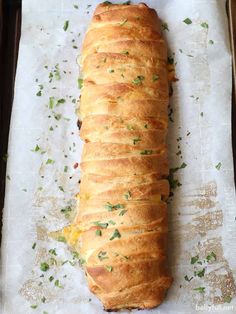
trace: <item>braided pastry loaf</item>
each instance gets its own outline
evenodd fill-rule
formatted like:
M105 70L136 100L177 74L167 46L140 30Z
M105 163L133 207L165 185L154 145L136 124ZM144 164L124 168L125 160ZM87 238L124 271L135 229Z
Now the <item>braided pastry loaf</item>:
M168 92L167 65L166 66L167 52L166 45L160 35L160 22L155 11L144 4L132 5L115 5L104 3L97 7L84 41L81 62L84 78L79 113L82 124L80 134L85 143L83 149L81 167L82 173L79 200L79 211L74 223L78 231L77 246L82 257L90 289L99 297L106 309L113 310L124 308L152 308L161 303L172 281L167 268L166 246L167 238L167 206L165 201L169 193L167 151L166 147Z

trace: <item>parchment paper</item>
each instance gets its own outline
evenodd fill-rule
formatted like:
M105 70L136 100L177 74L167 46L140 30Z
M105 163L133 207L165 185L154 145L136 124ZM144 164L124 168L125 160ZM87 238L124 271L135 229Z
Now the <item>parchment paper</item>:
M79 97L77 79L80 75L76 61L86 29L98 1L58 0L23 0L22 29L9 142L7 177L2 239L2 314L39 313L88 314L103 313L102 305L88 290L85 278L77 260L63 243L57 242L48 237L48 232L60 229L73 218L74 196L78 191L79 170L76 163L80 162L82 144L76 124L75 99ZM170 112L169 135L170 161L171 168L182 167L173 173L176 187L170 200L169 213L170 234L169 247L170 264L174 280L165 302L157 308L133 313L205 313L209 311L235 313L236 235L236 204L233 178L231 140L231 58L229 46L225 1L197 0L193 1L177 0L147 1L146 3L157 10L164 24L163 32L167 39L171 56L176 64L176 75L179 81L174 84ZM43 263L47 263L50 267L47 271Z

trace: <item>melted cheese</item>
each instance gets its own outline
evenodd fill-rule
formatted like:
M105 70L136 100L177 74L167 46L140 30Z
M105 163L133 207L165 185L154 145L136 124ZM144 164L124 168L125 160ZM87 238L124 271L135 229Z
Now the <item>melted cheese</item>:
M66 239L67 243L72 246L74 246L77 242L80 235L82 231L82 230L79 229L75 224L71 224L71 225L65 227L62 231L63 235Z

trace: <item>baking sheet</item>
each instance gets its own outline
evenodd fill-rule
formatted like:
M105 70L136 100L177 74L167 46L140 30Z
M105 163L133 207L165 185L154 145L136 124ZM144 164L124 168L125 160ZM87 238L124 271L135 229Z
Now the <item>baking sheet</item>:
M64 243L56 242L47 236L49 232L63 228L73 216L74 196L78 189L80 153L82 146L77 131L74 99L79 98L77 79L80 75L76 60L86 30L97 1L50 0L38 2L34 0L23 0L22 21L22 30L15 88L15 93L9 141L6 190L2 240L2 310L3 314L28 313L103 313L102 305L88 290L84 274L79 267L77 258L73 256ZM227 19L224 0L213 1L201 0L188 1L180 0L145 1L157 10L164 24L163 32L167 39L171 56L176 64L176 75L179 80L173 87L174 91L171 102L169 133L170 160L171 168L184 167L174 173L174 179L182 185L174 189L169 208L170 239L169 244L170 264L175 281L164 303L155 309L138 313L191 313L212 311L235 313L235 287L236 253L235 243L236 227L236 204L233 178L231 140L231 56L229 47ZM46 272L40 271L40 265L45 262L51 267ZM191 25L183 22L186 18L192 20Z

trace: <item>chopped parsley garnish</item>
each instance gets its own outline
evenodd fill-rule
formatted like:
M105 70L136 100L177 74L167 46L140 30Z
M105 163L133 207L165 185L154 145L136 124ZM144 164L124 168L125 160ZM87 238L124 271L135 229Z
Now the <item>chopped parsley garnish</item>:
M32 305L30 306L32 309L36 309L38 305Z
M76 9L80 8L77 6L79 5L74 4L73 7Z
M109 74L110 73L113 73L114 71L114 69L108 69Z
M202 277L204 276L205 272L205 268L204 268L201 270L196 272L196 275L201 278Z
M199 256L197 255L193 257L191 257L191 264L195 264L199 259Z
M34 149L30 150L33 152L38 152L40 149L39 145L37 144Z
M119 216L123 216L127 211L128 210L122 210L119 214Z
M125 50L121 52L122 53L120 54L129 55L129 52L126 50Z
M134 139L133 140L133 144L135 145L142 140L140 138L136 138Z
M168 111L169 109L168 116L170 121L173 122L174 122L172 115L173 113L173 109L168 106ZM170 86L171 86L171 85L170 84Z
M68 170L68 166L64 166L64 172L67 172Z
M173 65L174 63L174 58L170 56L168 58L168 64L169 64Z
M126 208L125 207L123 204L119 204L113 205L109 202L108 201L106 205L103 206L107 209L109 210L107 211L113 211L114 210Z
M58 121L61 119L62 115L58 113L56 113L58 114L54 113L54 118Z
M79 78L78 78L77 83L78 83L78 87L80 90L83 86L83 79Z
M103 4L110 5L108 4L113 4L109 1L104 1Z
M54 97L50 97L49 100L49 108L52 109L53 109L55 101L55 98Z
M98 226L102 228L107 228L108 227L108 223L104 223L97 221L96 221L92 223L96 226Z
M148 124L146 124L145 123L144 128L148 129Z
M56 80L60 80L61 78L59 68L59 64L57 64L56 63L54 72L55 74L55 78Z
M183 162L179 168L180 169L182 169L186 167L187 165L187 164Z
M60 284L59 280L57 280L59 279L55 280L54 285L59 288L63 288Z
M200 24L202 25L201 26L204 28L208 29L209 27L208 23L204 22Z
M124 194L125 199L128 200L131 198L131 193L129 190L128 192Z
M113 234L110 239L111 240L115 239L116 238L121 238L121 235L119 231L117 230L119 229L115 229L114 233Z
M127 129L130 130L134 130L134 127L131 125L127 125Z
M128 21L127 17L126 19L121 22L120 21L120 26L122 26Z
M220 162L214 167L218 170L220 170L220 169L222 165L222 163Z
M102 236L102 231L99 229L97 229L95 233L97 237L98 236Z
M112 220L109 220L108 223L112 225L113 225L117 224Z
M159 76L155 74L154 74L152 79L153 81L154 82L158 80L159 80Z
M183 20L184 23L188 25L191 24L192 24L192 20L188 18L187 18Z
M39 96L43 95L42 94L43 85L41 84L38 85L39 89L39 90L36 95Z
M200 116L203 117L203 112L202 113L201 111Z
M79 253L77 251L73 251L72 253L73 255L73 259L77 258L78 260L79 258Z
M144 150L139 153L142 155L150 155L154 152L151 150Z
M62 186L58 186L59 190L63 192L65 192L63 187Z
M184 161L179 167L173 168L170 169L170 173L168 177L169 182L171 189L175 189L180 186L182 185L178 180L174 178L174 173L180 169L182 169L186 167L187 165Z
M232 299L232 297L228 296L224 296L224 302L226 303L230 303Z
M63 30L66 31L67 31L67 30L69 26L69 20L66 20L64 23Z
M40 264L40 270L45 272L49 269L49 265L45 262L44 262Z
M56 106L60 106L58 105L65 103L65 99L62 98L58 100Z
M112 272L113 268L112 266L105 266L105 268L106 268L108 272Z
M207 262L211 262L216 260L216 254L213 252L212 251L209 255L208 254L206 258Z
M44 296L41 298L41 300L44 304L46 300L46 298Z
M108 259L107 255L106 257L107 252L103 251L100 251L98 255L98 259L101 261L105 259Z
M162 30L166 30L169 31L168 24L165 22L163 22L161 26L162 28Z
M53 78L53 73L51 71L49 74L49 80L50 78L49 83L51 83Z
M65 218L69 218L70 214L72 211L72 210L71 206L65 206L67 207L63 208L60 210L62 214L63 213L65 216Z
M66 243L66 238L63 236L59 236L57 239L58 242L62 242Z
M189 278L186 274L184 278L184 279L189 282L193 279L193 277Z
M55 161L51 159L47 159L46 164L54 164L55 162Z
M57 256L56 249L54 248L55 249L51 249L50 248L49 253L55 256Z
M36 245L36 242L34 242L32 246L32 249L35 249Z
M205 287L197 287L199 288L195 288L192 290L198 291L200 293L204 293L205 291Z
M209 40L209 44L213 45L214 43L214 41L213 40Z
M131 1L125 1L127 2L123 2L122 5L130 5Z
M137 78L135 78L132 82L133 84L140 85L144 79L144 76L137 76Z

